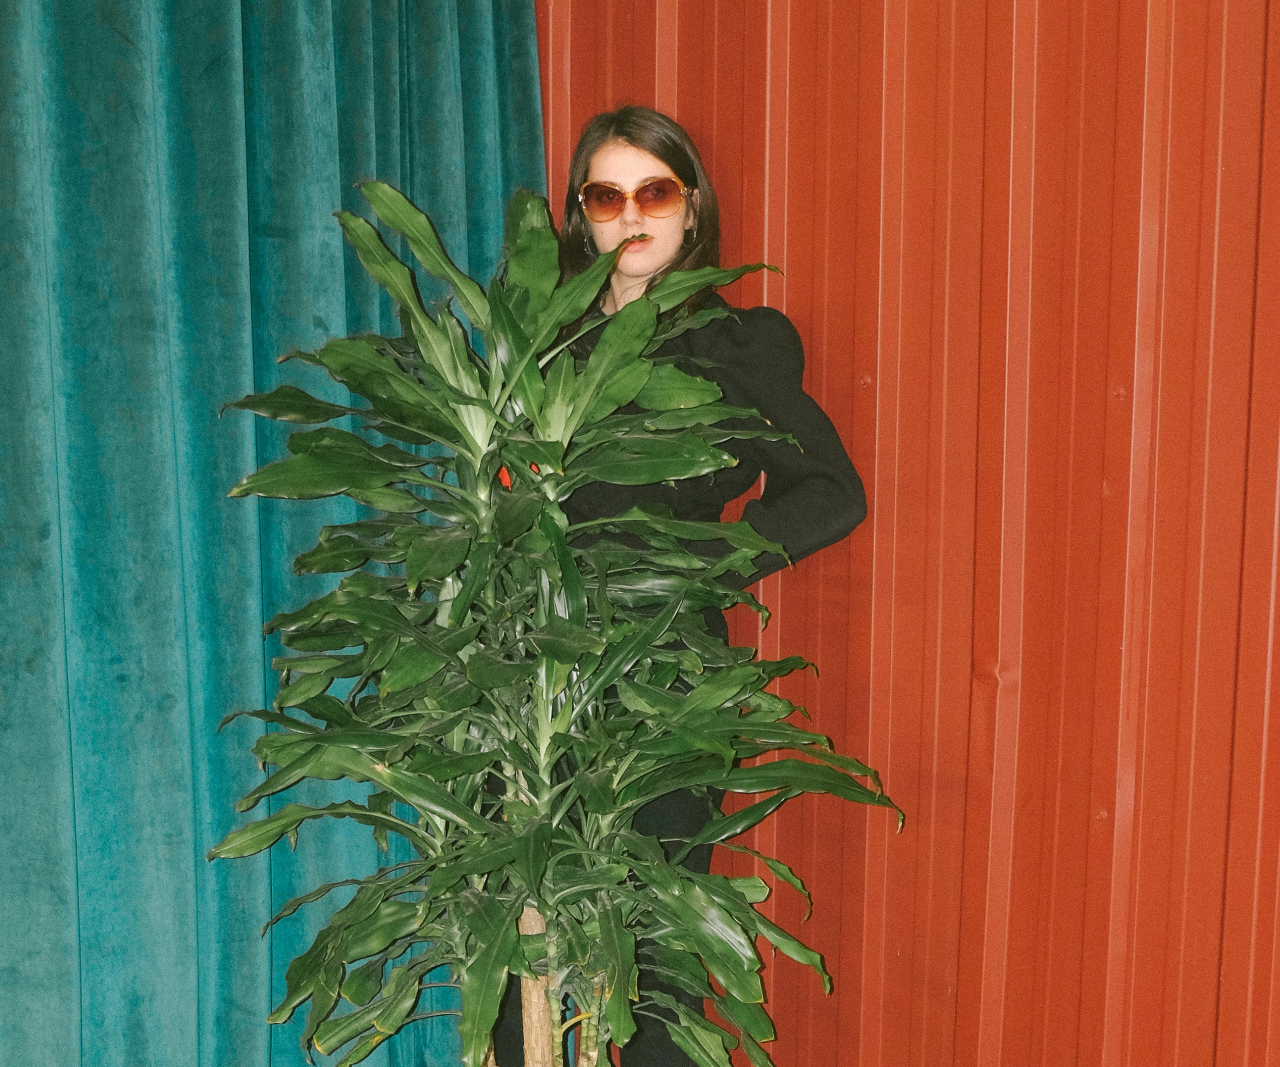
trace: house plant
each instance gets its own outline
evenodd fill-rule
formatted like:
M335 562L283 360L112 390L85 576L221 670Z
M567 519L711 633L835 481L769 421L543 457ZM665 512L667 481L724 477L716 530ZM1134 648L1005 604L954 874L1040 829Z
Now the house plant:
M724 406L717 386L654 356L664 339L729 312L689 309L687 298L754 268L676 273L610 318L588 358L578 361L568 345L601 323L590 313L617 253L558 285L557 247L544 200L518 192L508 213L506 261L487 291L453 266L427 217L391 186L369 181L361 189L382 223L402 236L425 270L449 283L457 305L427 309L408 270L366 219L337 213L363 264L399 306L403 337L356 336L290 356L317 365L369 404L358 409L327 403L289 385L232 404L267 417L318 426L289 437L290 456L246 477L231 493L304 499L346 493L377 516L322 530L317 546L297 558L297 571L346 573L333 591L267 623L291 653L277 661L282 683L272 708L245 712L277 728L259 737L254 752L276 770L236 805L242 812L308 778L370 783L369 799L309 807L294 803L228 834L209 858L251 856L317 818L348 818L369 825L381 845L394 832L413 846L415 860L371 872L288 971L286 994L269 1019L281 1023L310 1000L303 1044L354 1065L412 1020L426 974L447 964L460 990L463 1063L481 1067L509 976L522 980L527 1064L564 1064L566 1033L576 1026L579 1064L603 1063L609 1042L627 1042L638 1010L663 1016L676 1042L703 1067L724 1067L739 1042L755 1065L772 1063L762 1044L775 1036L763 1003L757 937L827 977L820 956L754 909L769 891L763 879L693 874L678 863L695 846L729 841L805 790L893 808L874 771L789 719L797 709L765 688L804 660L762 661L707 634L699 610L757 601L722 580L730 570L749 576L755 554L782 551L744 524L698 524L643 510L571 526L559 504L589 480L636 484L699 476L736 462L720 445L734 436L781 436L749 412ZM758 797L741 811L716 815L693 840L663 843L631 829L643 804L679 788L720 789ZM691 995L712 999L728 1030L638 980L641 971ZM759 857L778 878L804 893L802 882L782 862ZM336 888L324 886L286 905L280 917ZM362 434L326 424L354 415Z

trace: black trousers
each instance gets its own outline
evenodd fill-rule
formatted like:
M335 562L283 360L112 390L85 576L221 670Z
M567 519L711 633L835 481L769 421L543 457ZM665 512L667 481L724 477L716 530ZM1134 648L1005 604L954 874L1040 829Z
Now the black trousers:
M694 836L709 820L711 814L707 799L688 790L681 790L656 799L639 810L633 824L637 832L662 838L672 837L687 838ZM695 1067L692 1060L672 1041L664 1023L649 1016L636 1014L637 1031L620 1051L622 1067ZM509 982L493 1033L497 1067L524 1067L523 1034L519 981L513 977ZM642 986L669 994L699 1014L705 1013L702 1000L683 991L660 983L645 984L642 978ZM684 861L682 866L697 873L708 874L713 848L709 845L694 849ZM710 633L727 641L728 631L722 613L708 608L703 615ZM713 796L717 808L723 794ZM677 843L668 850L670 855L680 847Z

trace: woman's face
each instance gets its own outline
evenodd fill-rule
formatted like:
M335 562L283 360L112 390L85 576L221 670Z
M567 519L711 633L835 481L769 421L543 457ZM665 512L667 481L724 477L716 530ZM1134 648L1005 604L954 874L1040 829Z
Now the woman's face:
M614 274L614 286L629 289L646 284L648 280L673 262L681 250L686 230L693 228L695 221L693 198L696 192L686 199L683 210L668 218L652 218L641 213L632 198L628 198L621 214L614 220L602 223L587 221L599 253L611 252L627 239L641 233L650 235L646 240L630 242L619 258ZM611 183L629 194L651 178L676 177L671 168L651 153L624 142L610 141L596 151L590 159L587 180Z

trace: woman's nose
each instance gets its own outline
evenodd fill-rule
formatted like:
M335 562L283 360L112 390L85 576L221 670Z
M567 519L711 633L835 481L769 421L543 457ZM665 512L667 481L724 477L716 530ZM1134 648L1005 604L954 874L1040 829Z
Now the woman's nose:
M626 225L629 226L641 223L644 218L643 213L639 210L635 202L634 198L629 198L625 201L621 217L621 221Z

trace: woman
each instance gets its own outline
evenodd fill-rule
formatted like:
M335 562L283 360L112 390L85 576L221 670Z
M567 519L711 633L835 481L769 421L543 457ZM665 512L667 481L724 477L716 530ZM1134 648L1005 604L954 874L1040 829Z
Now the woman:
M595 483L581 487L563 506L572 523L619 513L638 503L663 503L680 519L717 522L725 505L749 490L763 472L766 480L762 498L748 503L742 517L760 534L783 545L793 562L845 537L866 516L864 489L829 419L802 389L803 351L795 328L779 311L764 307L745 310L669 339L655 355L676 357L686 370L717 382L728 405L758 410L778 430L791 434L799 444L745 439L720 445L739 459L737 466L698 478L642 487ZM584 271L598 256L626 244L599 303L600 310L610 315L648 291L669 272L719 265L719 221L716 197L693 142L678 123L648 108L630 106L594 117L584 129L571 161L559 254L566 279ZM636 830L664 838L693 836L709 817L707 801L686 790L659 799L636 814ZM683 1067L693 1062L671 1042L663 1023L637 1014L638 1031L622 1052L623 1067ZM518 995L512 982L494 1037L499 1067L522 1065ZM758 556L752 582L787 565L782 555ZM686 867L706 873L712 854L709 845L688 857ZM723 616L710 610L708 628L727 640ZM694 298L704 307L728 305L709 291ZM588 351L597 337L588 334L584 348Z

